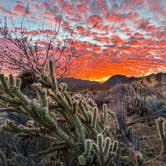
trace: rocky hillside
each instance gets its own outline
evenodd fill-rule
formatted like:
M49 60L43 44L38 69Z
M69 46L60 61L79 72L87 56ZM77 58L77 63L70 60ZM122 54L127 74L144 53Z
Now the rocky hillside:
M93 81L77 79L71 77L67 78L62 78L58 79L58 82L63 82L67 83L69 87L73 89L86 88L105 88L110 88L116 85L116 84L131 83L135 81L138 81L145 84L154 85L164 83L166 83L166 73L159 73L157 74L152 74L147 76L141 77L129 77L122 75L115 75L111 77L106 81L104 83L100 83Z

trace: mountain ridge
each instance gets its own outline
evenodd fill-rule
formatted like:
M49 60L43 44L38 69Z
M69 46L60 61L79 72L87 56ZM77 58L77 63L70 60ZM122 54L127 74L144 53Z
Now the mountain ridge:
M84 80L71 77L59 78L58 80L59 84L61 82L67 83L69 87L75 88L73 87L83 88L97 86L112 87L117 84L122 83L130 83L134 81L141 81L145 83L149 83L150 84L156 82L154 83L166 82L166 73L159 72L161 73L146 75L148 76L136 77L132 76L130 77L123 75L119 74L111 76L111 77L104 82L102 83L96 81Z

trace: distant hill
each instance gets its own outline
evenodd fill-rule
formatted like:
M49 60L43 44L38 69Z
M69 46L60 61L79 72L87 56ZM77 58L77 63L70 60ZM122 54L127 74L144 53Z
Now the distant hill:
M67 78L59 78L58 81L59 83L63 83L62 82L67 84L69 87L70 88L75 89L82 88L86 88L96 86L100 86L101 84L100 83L95 81L83 80L70 77L65 77Z
M156 74L152 74L147 76L146 77L147 82L149 82L153 80L154 78L158 83L162 82L166 82L166 73L160 73Z
M156 84L165 82L166 84L166 73L159 73L157 74L152 74L147 76L141 77L129 77L122 75L115 75L111 77L106 81L104 83L100 83L95 81L83 80L70 77L64 78L62 78L58 79L58 83L63 82L67 84L68 84L69 88L75 89L86 88L90 88L95 87L99 89L100 87L101 89L105 87L105 88L109 88L115 86L117 84L122 83L132 83L134 81L141 81L146 84Z
M102 84L107 87L111 87L117 84L118 83L130 83L134 81L141 81L146 84L155 84L159 83L164 82L166 83L166 73L159 73L155 74L151 74L147 76L139 77L129 77L122 75L116 75L111 77L106 81Z
M115 84L124 83L129 83L138 79L135 77L127 77L123 75L115 75L111 77L109 79L103 83L103 85L107 87L111 87L115 85Z

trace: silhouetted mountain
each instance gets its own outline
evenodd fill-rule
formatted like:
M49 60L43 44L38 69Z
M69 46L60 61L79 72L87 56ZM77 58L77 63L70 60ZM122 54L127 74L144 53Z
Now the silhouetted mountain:
M111 87L119 83L130 83L134 81L141 81L146 84L146 83L149 84L157 83L166 82L166 73L160 73L156 74L151 74L147 76L139 77L129 77L122 75L115 75L111 77L106 81L102 84L107 87Z
M146 80L149 82L154 79L158 82L166 82L166 73L156 73L158 74L153 74L146 76Z
M103 85L107 87L111 87L115 85L115 84L124 83L129 83L138 79L135 77L127 77L123 75L115 75L111 77L109 79L103 83Z
M146 84L150 84L159 83L163 82L166 83L166 73L160 73L156 74L152 74L147 76L141 77L129 77L122 75L115 75L111 77L106 81L104 83L100 83L95 81L83 80L70 77L64 78L59 78L58 80L59 84L61 82L63 82L67 84L69 88L76 89L74 90L81 88L92 88L92 86L95 90L95 87L100 88L101 86L101 89L105 87L108 88L115 86L116 84L125 83L132 83L134 81L141 81Z
M83 80L70 77L65 77L67 78L59 78L58 81L59 83L63 82L66 83L69 87L70 88L74 89L75 88L86 88L96 86L100 86L100 83L95 81Z

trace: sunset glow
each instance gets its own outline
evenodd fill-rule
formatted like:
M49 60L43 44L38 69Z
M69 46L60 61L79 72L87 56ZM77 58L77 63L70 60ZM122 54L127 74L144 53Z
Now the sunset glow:
M110 76L106 76L108 77L103 77L99 79L98 79L91 80L90 78L90 81L94 81L101 82L102 83L110 78Z
M73 45L80 55L78 59L73 62L68 76L77 78L102 82L106 80L111 76L118 74L129 76L138 76L161 72L166 72L166 0L34 0L0 0L0 16L2 19L5 15L10 21L8 22L11 27L19 28L23 15L25 16L23 25L29 29L28 35L31 35L37 38L39 31L48 36L54 35L54 26L60 22L61 30L60 28L61 33L65 34L67 38L71 38L74 40ZM63 39L61 35L58 38L59 42ZM43 43L48 41L44 38L43 38Z

